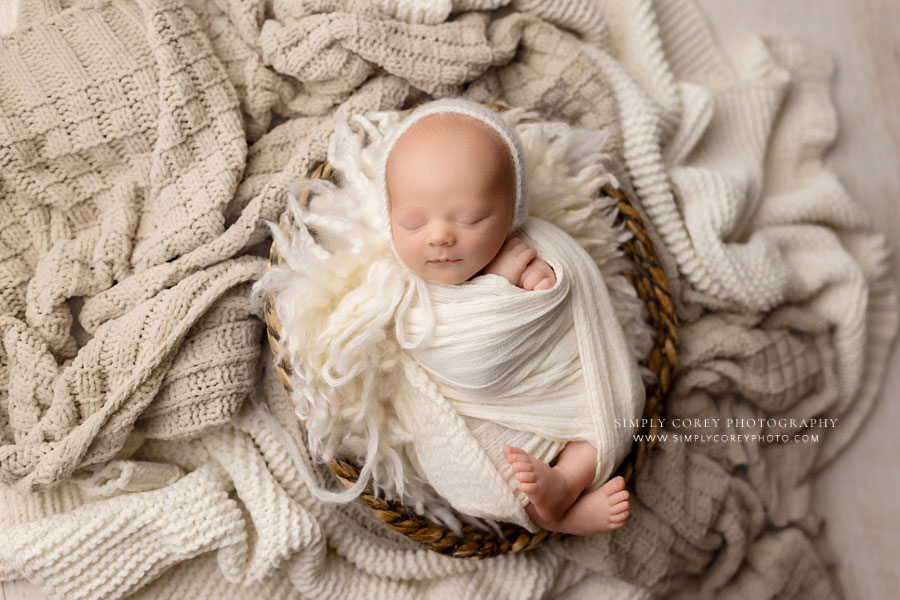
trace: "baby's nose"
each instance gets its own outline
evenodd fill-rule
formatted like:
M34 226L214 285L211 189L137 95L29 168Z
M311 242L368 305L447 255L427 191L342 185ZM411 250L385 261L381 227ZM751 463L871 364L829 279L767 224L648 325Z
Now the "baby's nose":
M431 232L428 242L430 246L451 245L455 242L455 238L450 230L444 227L437 227Z

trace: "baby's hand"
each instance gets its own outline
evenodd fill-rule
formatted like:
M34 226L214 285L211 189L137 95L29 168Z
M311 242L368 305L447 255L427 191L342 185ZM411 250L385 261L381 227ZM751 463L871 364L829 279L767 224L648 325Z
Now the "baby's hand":
M535 258L527 266L520 279L519 286L527 290L542 290L552 288L556 281L555 273L548 263L539 258Z
M485 268L484 273L500 275L504 277L514 285L520 286L520 280L527 267L537 256L537 252L515 237L509 237L494 258Z
M549 264L537 257L537 252L515 237L509 237L498 253L485 269L484 274L496 274L504 277L514 285L529 290L539 290L551 288L556 282L555 274Z

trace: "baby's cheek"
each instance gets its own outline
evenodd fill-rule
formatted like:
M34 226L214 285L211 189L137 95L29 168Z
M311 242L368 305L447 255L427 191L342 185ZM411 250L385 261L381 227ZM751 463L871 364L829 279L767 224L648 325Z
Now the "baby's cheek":
M397 236L394 240L394 245L397 251L397 254L403 264L416 273L420 275L423 264L424 251L418 241L407 236Z
M491 240L490 243L485 243L481 248L479 254L479 260L481 268L486 266L495 260L501 259L505 253L504 254L502 243L500 248L495 248L496 244Z

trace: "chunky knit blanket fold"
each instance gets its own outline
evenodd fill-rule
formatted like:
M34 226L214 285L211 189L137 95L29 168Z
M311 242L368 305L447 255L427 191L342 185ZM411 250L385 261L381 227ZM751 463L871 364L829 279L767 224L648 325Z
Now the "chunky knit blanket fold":
M837 132L828 90L832 62L796 43L760 38L729 58L719 50L688 0L578 1L452 0L427 2L340 0L189 0L45 0L22 3L17 30L0 39L0 578L28 578L53 598L259 597L541 597L713 595L720 598L839 597L829 566L840 556L823 542L821 520L809 507L813 478L854 437L875 399L897 325L897 288L886 272L886 243L820 159ZM324 157L334 124L360 112L401 108L424 97L454 94L531 108L548 118L610 132L610 147L624 167L616 175L640 209L670 281L682 326L680 368L658 444L635 481L630 522L611 534L553 539L534 551L475 563L431 554L390 533L360 506L319 503L302 482L286 449L249 404L264 401L302 449L303 435L266 354L259 304L249 299L250 284L264 272L269 233L264 223L283 212L290 184ZM330 482L328 471L310 464L322 487ZM797 433L819 434L818 442L794 442Z

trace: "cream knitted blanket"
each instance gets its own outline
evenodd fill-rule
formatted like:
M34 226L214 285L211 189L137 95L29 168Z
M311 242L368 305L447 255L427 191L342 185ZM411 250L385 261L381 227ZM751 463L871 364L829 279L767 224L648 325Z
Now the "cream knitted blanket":
M896 285L886 276L886 243L820 160L837 129L828 94L831 62L796 43L757 39L731 60L718 51L687 0L547 3L474 0L428 3L419 11L398 0L219 1L93 0L77 4L23 1L18 30L0 40L0 490L0 580L26 577L55 598L164 597L553 597L674 595L699 591L725 598L838 596L828 565L837 557L821 543L821 520L809 510L812 479L860 428L878 389L897 322ZM420 550L387 531L355 503L339 507L314 500L276 438L246 409L248 393L257 389L300 445L304 441L279 383L267 366L259 306L247 300L250 282L261 275L269 239L262 219L274 220L283 209L289 184L324 157L334 121L359 112L398 108L424 94L499 100L586 127L607 128L634 190L673 287L682 327L680 369L660 441L636 480L629 524L612 534L554 539L533 552L478 562L458 561ZM818 443L794 442L795 433L818 433ZM834 428L820 429L811 420L836 419Z

